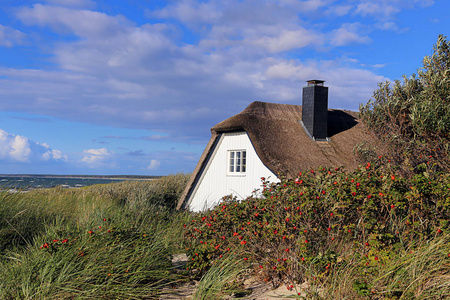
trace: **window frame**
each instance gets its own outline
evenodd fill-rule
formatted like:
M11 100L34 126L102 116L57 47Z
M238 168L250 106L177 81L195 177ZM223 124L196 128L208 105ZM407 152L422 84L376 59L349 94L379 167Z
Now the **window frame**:
M247 161L248 159L247 154L247 150L245 149L235 149L231 150L227 150L227 175L230 176L245 176L247 172Z

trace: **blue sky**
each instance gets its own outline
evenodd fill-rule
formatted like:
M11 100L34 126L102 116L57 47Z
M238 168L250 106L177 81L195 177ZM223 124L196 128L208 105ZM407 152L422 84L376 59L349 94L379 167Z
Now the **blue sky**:
M301 105L301 90L308 79L324 79L329 89L329 107L358 110L360 104L369 100L378 82L397 79L417 72L425 55L430 55L439 34L448 35L450 28L450 0L246 0L208 1L187 0L173 1L138 0L1 0L0 8L0 173L25 174L102 174L162 175L180 172L192 172L210 136L210 127L239 112L254 100Z

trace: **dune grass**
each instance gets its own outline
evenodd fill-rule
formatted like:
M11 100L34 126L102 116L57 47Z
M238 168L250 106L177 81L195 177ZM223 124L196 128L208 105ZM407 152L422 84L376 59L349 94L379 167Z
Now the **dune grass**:
M189 217L187 213L177 212L172 209L188 178L186 174L179 174L145 182L125 182L107 185L92 186L79 189L63 189L59 188L36 190L25 193L0 192L0 267L2 271L2 280L0 284L0 299L145 299L156 298L164 287L188 279L183 272L174 272L171 261L172 254L181 251L183 243L181 236L182 225ZM174 183L170 187L168 181Z
M276 286L286 284L294 286L291 297L301 299L450 299L450 233L445 222L446 210L438 217L443 220L423 238L416 229L413 234L405 230L414 225L397 225L395 230L405 233L400 240L385 232L369 234L367 224L362 241L354 232L358 230L358 222L349 227L318 226L313 223L323 221L314 212L324 208L313 192L313 201L304 202L312 205L309 230L313 235L306 238L302 222L306 208L296 209L303 204L290 196L292 191L305 192L326 189L321 195L332 195L332 189L339 189L342 200L353 199L348 205L357 205L352 189L345 195L347 185L351 185L351 174L342 174L341 182L333 172L329 187L319 174L304 188L294 181L270 193L266 199L249 199L245 201L229 201L209 212L198 215L174 210L174 206L188 179L187 175L179 174L145 182L125 182L74 189L53 188L20 193L0 192L0 267L2 274L0 285L0 299L161 299L177 291L172 288L195 278L199 280L191 299L228 299L231 295L243 297L251 292L243 286L243 279L250 276L271 282ZM182 252L189 254L189 270L175 270L171 263L172 255ZM389 211L385 220L391 223L406 221L394 216L400 215L400 202L396 201L394 206L397 212ZM364 184L362 175L352 183L358 186L357 192L366 195L371 184ZM346 209L341 212L333 212L333 220L348 219L355 210ZM437 195L447 183L445 177L437 177L440 183L435 188ZM396 177L384 176L398 185L405 180ZM231 223L220 223L224 216L232 217ZM423 194L407 194L423 200ZM191 238L183 239L187 229ZM294 290L300 285L306 288L301 291ZM396 192L390 185L385 191ZM268 204L274 199L278 206ZM332 216L330 211L324 211L324 215Z
M244 274L249 267L245 260L242 260L241 255L231 253L215 264L204 274L200 280L197 288L193 295L193 299L205 300L214 299L221 299L243 291L243 290L238 279L239 275Z

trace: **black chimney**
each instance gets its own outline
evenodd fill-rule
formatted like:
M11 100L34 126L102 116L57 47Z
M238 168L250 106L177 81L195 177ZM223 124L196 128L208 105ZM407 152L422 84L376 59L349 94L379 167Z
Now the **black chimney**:
M328 98L328 87L323 86L325 81L319 80L309 80L306 87L303 87L302 114L302 123L308 134L313 140L327 140Z

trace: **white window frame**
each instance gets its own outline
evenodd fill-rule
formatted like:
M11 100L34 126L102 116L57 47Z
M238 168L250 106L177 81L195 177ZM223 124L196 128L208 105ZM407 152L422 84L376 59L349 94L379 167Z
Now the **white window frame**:
M247 171L247 151L244 149L240 149L238 150L228 150L227 161L227 174L231 176L245 176Z

